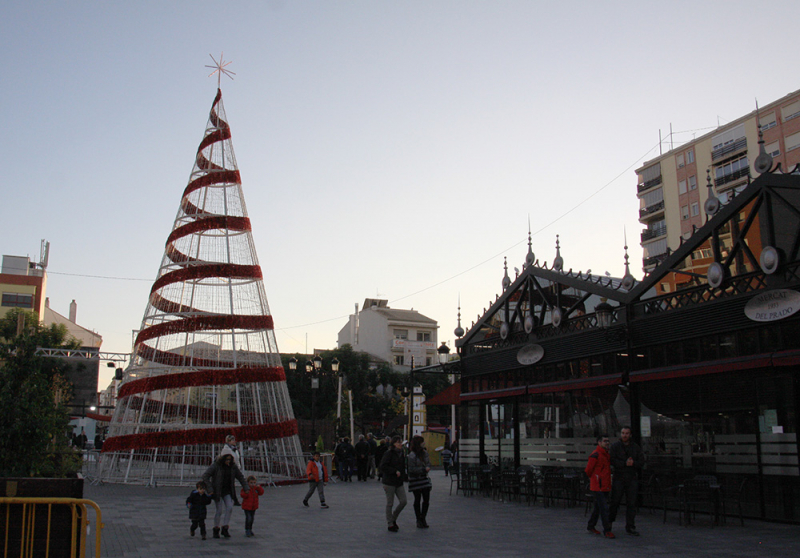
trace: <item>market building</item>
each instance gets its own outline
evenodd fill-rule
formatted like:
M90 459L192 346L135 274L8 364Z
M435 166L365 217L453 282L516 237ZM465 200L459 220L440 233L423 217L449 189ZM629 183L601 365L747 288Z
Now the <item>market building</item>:
M457 341L461 379L459 452L462 466L514 470L521 466L580 473L599 433L609 433L615 440L622 426L629 425L648 457L642 484L654 491L698 474L714 475L725 490L741 491L744 516L794 522L800 521L800 473L797 436L800 389L800 166L788 173L773 161L762 145L753 169L762 174L722 203L711 186L704 206L707 220L639 282L627 271L621 280L565 270L560 256L551 267L540 266L530 246L523 269L513 281L506 273L499 298ZM702 246L709 246L712 258L702 274L690 271L692 255ZM665 278L677 274L687 278L677 290L665 293L658 288ZM721 237L730 238L723 251Z

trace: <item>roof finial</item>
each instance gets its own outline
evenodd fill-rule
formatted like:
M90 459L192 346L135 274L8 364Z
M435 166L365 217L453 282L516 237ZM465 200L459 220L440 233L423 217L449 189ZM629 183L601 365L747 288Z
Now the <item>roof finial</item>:
M508 274L507 258L505 256L504 258L504 276L502 282L502 287L504 291L511 285L511 280Z
M627 236L626 227L624 227L624 249L625 273L622 279L621 287L628 291L632 288L635 282L635 279L630 272L629 264L629 260L627 240Z
M532 241L530 221L530 215L528 215L528 250L527 254L525 258L525 267L532 266L535 262L535 256L532 250Z
M556 255L553 264L553 268L558 271L562 271L563 267L563 259L560 254L560 247L559 236L557 233L556 238Z
M218 89L220 88L221 82L221 77L223 73L231 79L233 79L234 72L226 69L226 68L232 61L223 62L223 52L220 57L219 62L210 54L209 55L212 59L214 61L214 65L207 65L204 67L215 69L208 77L210 77L217 73L218 76Z
M708 194L707 199L704 204L704 209L709 219L719 210L720 206L720 201L715 194L713 190L713 187L710 175L710 167L707 170L707 182Z
M761 123L760 124L759 107L756 99L756 113L758 132L758 137L759 153L754 162L754 168L760 175L770 170L772 166L773 160L772 156L766 152Z
M461 338L464 334L464 330L461 325L460 320L461 315L460 312L460 294L459 292L458 299L458 310L457 327L454 331L454 333L457 338Z

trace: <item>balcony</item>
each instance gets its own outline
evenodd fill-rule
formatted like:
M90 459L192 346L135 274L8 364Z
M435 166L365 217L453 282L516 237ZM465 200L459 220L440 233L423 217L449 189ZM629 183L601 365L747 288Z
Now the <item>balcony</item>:
M726 175L714 181L716 189L724 185L731 183L740 179L744 177L750 177L750 171L749 167L747 167Z
M668 254L664 253L646 258L643 258L643 267L646 268L650 267L654 267L659 264L667 258Z
M723 146L713 151L712 152L712 161L715 161L721 158L747 148L747 141L746 137L741 137L743 138L738 139L732 143Z
M659 176L643 183L637 185L637 193L641 193L642 191L647 190L658 185L662 183L662 177L660 174Z
M664 211L664 202L663 200L655 204L639 210L640 219L655 214L660 211Z
M666 235L667 231L666 227L660 227L652 229L646 229L641 232L641 242L643 242Z

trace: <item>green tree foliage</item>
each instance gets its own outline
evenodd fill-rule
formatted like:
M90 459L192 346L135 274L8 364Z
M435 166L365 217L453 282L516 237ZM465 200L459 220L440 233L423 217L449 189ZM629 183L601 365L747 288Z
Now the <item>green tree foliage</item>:
M382 412L386 411L386 422L391 421L403 406L395 404L400 398L399 392L409 384L409 373L395 371L390 365L384 364L375 369L370 369L370 362L368 353L354 351L351 345L346 344L339 348L322 353L323 370L316 396L316 419L335 419L338 388L338 379L331 371L330 364L334 357L340 361L339 371L343 376L342 425L349 425L349 404L346 394L347 390L352 390L354 420L357 430L368 431L370 424L381 424ZM284 355L283 365L287 376L287 384L296 418L311 419L312 396L311 379L305 371L305 363L310 358L306 355ZM415 374L415 382L423 386L423 391L429 396L437 394L449 385L445 376L434 374ZM297 359L297 370L293 373L289 368L288 360L293 357Z
M78 471L81 459L69 448L66 436L70 417L64 404L68 402L71 388L65 378L66 363L60 359L33 356L37 347L52 347L79 348L79 342L69 339L65 326L52 324L49 328L40 324L35 313L14 308L0 319L0 476L64 476ZM25 316L21 334L17 335L19 315Z

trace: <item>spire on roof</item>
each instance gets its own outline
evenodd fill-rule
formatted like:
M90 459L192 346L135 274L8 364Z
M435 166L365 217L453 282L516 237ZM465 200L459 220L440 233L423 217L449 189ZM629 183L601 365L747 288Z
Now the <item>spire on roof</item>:
M530 216L528 216L528 251L526 255L524 267L532 266L535 262L535 256L532 250L532 241L530 221Z
M508 274L507 258L505 256L504 258L504 276L502 282L502 287L504 291L511 285L511 280Z
M464 334L465 332L461 325L460 319L461 315L460 310L460 294L459 292L458 299L458 308L457 327L454 331L454 333L457 338L461 338Z
M553 262L553 268L558 271L562 271L563 267L563 259L560 254L560 248L559 235L556 235L556 255Z

